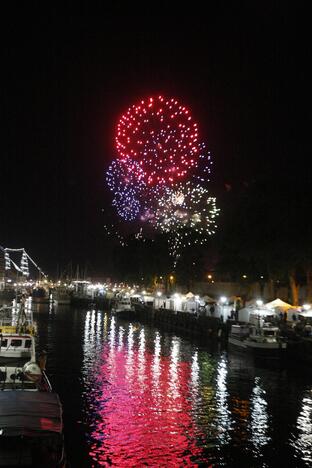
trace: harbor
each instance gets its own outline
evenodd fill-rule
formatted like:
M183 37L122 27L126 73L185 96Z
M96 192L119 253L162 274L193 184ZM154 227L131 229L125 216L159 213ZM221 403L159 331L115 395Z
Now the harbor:
M3 146L1 154L0 253L0 468L312 468L312 227L310 209L311 176L308 167L307 93L308 26L299 24L296 4L245 2L211 2L207 5L159 5L112 2L91 3L81 11L65 4L58 10L55 4L9 3L3 16Z
M26 404L17 400L25 393L30 406L47 421L44 432L59 438L60 464L52 462L51 466L183 466L273 466L282 461L285 466L305 467L311 464L312 411L311 378L312 339L311 334L312 310L307 302L295 307L279 298L269 301L250 297L244 300L239 294L230 295L230 286L222 285L224 295L213 294L212 290L197 294L174 286L167 291L158 285L144 288L140 285L87 279L52 280L46 277L36 280L19 277L20 272L5 271L1 295L0 350L2 399L0 403L3 421L20 422L13 414L12 393L17 410ZM14 447L26 466L37 466L41 448L38 437L42 428L38 423L29 423L36 442L27 450L16 440ZM22 409L20 417L26 418ZM15 428L17 438L21 433Z
M99 466L103 464L121 466L185 466L256 466L293 466L302 467L311 465L311 441L312 382L309 367L296 364L277 368L265 362L255 362L247 355L230 351L223 342L204 340L192 334L181 333L169 326L143 322L137 318L127 319L112 315L108 310L75 308L71 306L60 306L50 312L46 304L37 304L34 313L38 326L39 345L48 350L48 369L53 386L58 389L64 408L64 426L67 455L73 466Z

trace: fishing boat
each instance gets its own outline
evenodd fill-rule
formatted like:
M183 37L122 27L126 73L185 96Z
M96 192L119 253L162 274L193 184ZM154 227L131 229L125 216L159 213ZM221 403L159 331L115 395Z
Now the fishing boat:
M131 301L130 297L119 297L121 298L116 298L111 309L111 312L114 314L119 314L121 313L134 311L134 307Z
M286 341L281 337L279 328L268 322L263 324L263 326L259 326L251 324L232 324L228 339L228 344L233 348L247 353L251 353L255 356L270 359L274 359L282 357L287 347Z
M65 468L66 464L64 448L63 433L62 406L57 394L52 392L38 392L23 390L17 391L0 391L0 467L26 467Z
M29 361L21 367L17 366L12 362L5 366L0 366L0 467L60 467L65 468L66 464L64 449L62 411L62 406L58 395L52 391L51 385L43 368L36 361Z
M31 309L26 309L25 300L18 304L10 307L5 306L0 309L0 364L6 359L20 359L18 358L29 360L34 359L35 355L35 339L36 327L33 320Z
M64 450L62 411L62 406L58 395L52 391L52 387L45 370L46 362L46 355L44 351L36 357L34 335L26 330L34 331L33 324L29 321L25 321L23 310L25 304L21 304L16 324L4 324L0 327L2 331L0 363L0 467L56 467L65 468L66 464Z

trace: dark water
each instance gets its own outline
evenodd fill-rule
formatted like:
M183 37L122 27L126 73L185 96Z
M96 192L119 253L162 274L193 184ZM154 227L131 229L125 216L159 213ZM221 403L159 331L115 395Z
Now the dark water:
M96 310L76 310L66 306L51 311L45 306L34 306L39 335L38 345L48 351L48 371L54 388L60 395L64 409L66 451L72 468L105 466L128 467L289 467L312 467L312 373L309 367L276 369L263 367L239 355L229 354L221 349L209 349L209 343L203 345L153 327L112 318L108 313Z

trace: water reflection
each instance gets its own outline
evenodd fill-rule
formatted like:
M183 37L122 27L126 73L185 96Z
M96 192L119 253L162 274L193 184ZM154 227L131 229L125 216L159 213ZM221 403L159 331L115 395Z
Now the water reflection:
M262 447L266 445L271 439L267 436L269 425L269 418L267 408L267 403L265 399L265 395L266 393L263 389L260 384L260 378L256 376L255 381L255 385L252 391L251 402L250 406L251 416L251 440L254 447L255 455L260 456Z
M200 367L199 369L198 353L199 352L195 351L192 357L191 372L191 380L190 384L192 399L194 403L196 403L198 399L199 389L199 373Z
M178 339L174 337L171 344L171 350L169 370L169 388L168 395L170 400L178 400L179 396L179 392L178 365L179 357L180 343Z
M160 365L160 357L161 351L160 336L159 332L156 332L154 342L154 352L152 368L152 379L154 391L157 392L157 390L159 386L160 372L161 372Z
M274 420L279 418L281 409L270 403L276 398L281 403L288 395L282 375L260 372L256 369L238 366L224 354L212 355L178 337L163 333L155 329L121 321L102 312L91 310L85 316L83 335L83 373L86 434L89 446L89 455L93 466L137 467L142 466L166 467L199 466L238 466L241 460L243 466L263 467L276 466L274 459L278 443L285 448L289 437L289 427L295 427L285 459L294 461L293 466L310 466L312 462L311 452L312 421L312 392L305 391L301 406L285 431L284 444L274 439ZM291 418L294 411L284 416ZM282 439L282 429L277 436Z
M218 436L219 440L222 445L227 443L230 439L230 432L232 424L228 403L228 399L229 395L227 389L226 379L227 375L227 365L225 357L223 356L218 365L217 371L216 390L216 401L218 429Z
M297 435L292 437L291 445L294 447L299 459L301 458L306 464L306 466L312 466L312 388L303 398L300 413L298 417L296 427L298 432Z
M88 390L93 394L88 396L88 401L93 403L87 410L93 412L93 422L90 437L90 455L96 463L102 466L141 466L145 464L149 466L196 466L194 461L200 457L201 451L196 442L196 426L191 414L191 399L189 393L198 380L198 362L193 361L193 368L189 362L180 362L180 340L175 337L171 338L169 355L161 353L161 335L157 333L154 339L154 349L147 349L145 328L139 330L131 324L126 328L122 327L117 330L116 322L112 320L99 358L101 362L100 372L92 372L92 365L88 372L95 377ZM91 332L93 327L92 314L87 313L84 351L87 356L95 350L89 341L94 337ZM86 356L86 362L90 362L90 358ZM114 340L117 333L118 341ZM205 460L202 453L201 459Z

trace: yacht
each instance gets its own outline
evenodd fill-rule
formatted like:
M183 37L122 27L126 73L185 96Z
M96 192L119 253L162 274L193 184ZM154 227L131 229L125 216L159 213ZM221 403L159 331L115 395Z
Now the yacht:
M270 359L282 357L287 346L287 342L280 337L280 331L278 327L266 321L262 326L258 326L250 324L232 324L228 339L228 342L231 347L254 355L260 357L265 357Z

